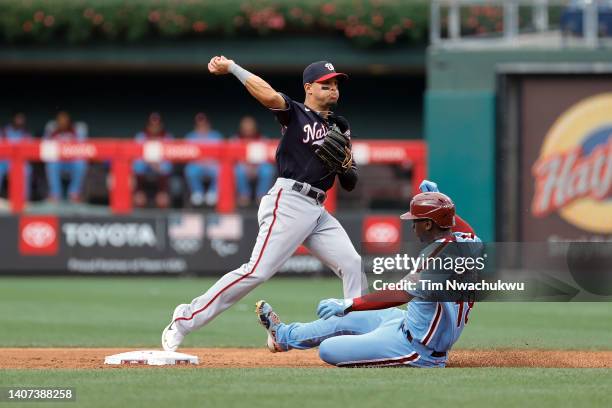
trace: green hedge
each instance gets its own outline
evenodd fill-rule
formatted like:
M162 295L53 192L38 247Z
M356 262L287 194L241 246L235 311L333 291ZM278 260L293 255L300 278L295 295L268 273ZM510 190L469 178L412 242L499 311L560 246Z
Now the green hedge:
M424 42L427 36L428 14L428 2L421 0L0 0L0 42L21 44L32 43L60 43L77 44L95 41L106 42L140 42L160 39L215 38L231 36L252 37L302 33L345 36L358 45L365 46L417 42Z
M162 39L192 39L237 36L244 38L300 34L344 36L360 47L393 46L399 44L423 44L427 42L429 19L429 1L425 0L0 0L0 43L57 43L78 44L94 42L144 42ZM462 8L462 31L467 34L482 34L500 30L502 25L501 7L476 6ZM521 15L522 22L530 22L523 9Z

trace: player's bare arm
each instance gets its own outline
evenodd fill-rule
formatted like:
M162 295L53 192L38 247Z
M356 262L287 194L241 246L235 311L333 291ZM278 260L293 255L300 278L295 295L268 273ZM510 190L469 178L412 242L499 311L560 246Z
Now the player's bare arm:
M215 56L209 61L208 68L212 74L217 75L233 74L244 84L249 93L263 105L268 108L277 109L286 109L286 103L283 97L264 80L258 76L253 74L241 67L232 60L228 59L224 56Z

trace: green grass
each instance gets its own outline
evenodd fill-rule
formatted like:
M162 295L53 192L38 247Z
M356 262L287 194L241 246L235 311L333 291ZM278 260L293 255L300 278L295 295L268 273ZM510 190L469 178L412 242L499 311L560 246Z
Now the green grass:
M63 370L0 370L0 386L53 386L76 387L77 403L53 403L58 407L101 407L124 406L150 408L160 406L248 407L253 408L296 406L331 407L471 406L478 407L534 406L543 407L575 406L611 406L612 369L538 369L508 368L424 370L409 369L191 369L152 368L146 369ZM0 347L159 347L160 334L176 304L189 301L212 285L212 279L54 278L1 278L0 283ZM497 347L583 349L612 349L612 303L478 303L471 314L469 323L457 347L464 348L490 348ZM253 307L257 299L264 298L270 301L285 320L313 320L317 302L320 298L341 296L341 283L334 279L288 279L276 278L263 285L203 329L187 337L185 347L215 346L261 347L265 337L254 316ZM0 403L0 406L42 406L37 404Z
M214 280L208 279L59 278L1 278L0 284L0 347L158 347L161 330L167 323L176 304L187 302L207 289ZM469 323L458 344L457 348L485 348L500 347L577 349L612 349L612 303L478 303L472 311ZM293 279L275 278L258 288L203 329L189 336L184 343L186 347L254 347L260 347L265 337L253 314L255 300L266 298L286 321L308 321L315 318L315 309L319 299L341 295L341 283L335 279Z
M610 406L610 370L591 369L467 369L424 370L396 369L199 369L136 369L88 371L56 370L51 377L47 371L0 371L0 385L27 385L75 387L78 402L60 405L68 407L153 407L157 406L180 407L286 407L299 406L322 407L367 407L447 406L498 407L532 406L557 408L562 406L601 407Z

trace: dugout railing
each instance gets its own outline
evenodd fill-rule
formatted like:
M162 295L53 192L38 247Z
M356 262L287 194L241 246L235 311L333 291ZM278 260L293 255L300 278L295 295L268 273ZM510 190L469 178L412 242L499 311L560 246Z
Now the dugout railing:
M110 172L109 201L112 214L129 214L132 210L132 201L133 179L132 165L135 160L141 159L153 163L168 161L175 163L184 163L206 159L218 161L220 168L218 186L218 199L216 210L220 213L232 213L236 207L234 175L233 166L239 162L258 163L274 161L278 140L255 142L225 141L217 144L199 144L182 141L151 141L140 143L123 139L96 138L81 142L36 141L16 143L0 142L0 160L11 160L8 195L12 213L23 213L25 206L25 183L24 162L45 162L79 160L110 163ZM412 194L418 193L418 185L427 175L427 151L425 142L418 140L403 141L399 140L362 140L353 142L353 152L355 160L359 165L378 164L409 164L412 168ZM325 206L331 212L335 212L337 201L337 192L335 187L329 191Z

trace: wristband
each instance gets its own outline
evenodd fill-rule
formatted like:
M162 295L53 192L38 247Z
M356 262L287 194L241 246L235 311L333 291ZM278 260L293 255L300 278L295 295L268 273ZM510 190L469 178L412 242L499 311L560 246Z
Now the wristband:
M243 68L234 62L233 64L231 64L228 70L231 73L244 85L247 79L253 74Z

